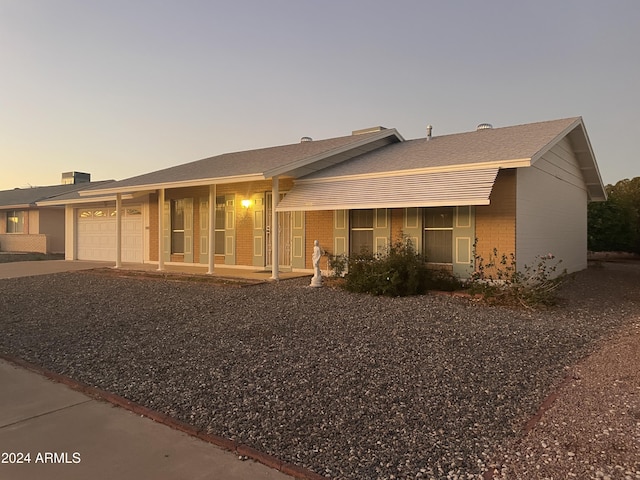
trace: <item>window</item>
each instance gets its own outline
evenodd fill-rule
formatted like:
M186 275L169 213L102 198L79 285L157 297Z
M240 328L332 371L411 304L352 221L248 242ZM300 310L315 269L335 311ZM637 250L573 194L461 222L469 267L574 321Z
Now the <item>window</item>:
M171 253L184 254L184 235L185 229L184 200L171 200Z
M424 249L427 261L434 263L453 263L452 247L453 243L453 207L437 207L435 208L426 208L424 211Z
M350 210L350 228L351 232L350 239L351 243L350 248L351 253L357 254L366 252L370 253L374 252L373 246L374 234L373 236L374 209L367 209L363 210Z
M25 212L23 211L13 210L11 211L7 211L6 224L6 233L24 233L24 222Z
M225 255L225 218L226 214L225 207L225 196L217 196L216 199L216 209L215 232L215 255Z

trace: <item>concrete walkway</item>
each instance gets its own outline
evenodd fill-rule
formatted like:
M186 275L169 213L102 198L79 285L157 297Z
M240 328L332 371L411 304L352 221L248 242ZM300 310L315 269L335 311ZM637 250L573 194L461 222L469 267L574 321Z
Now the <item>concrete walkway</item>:
M252 460L240 461L237 455L129 411L95 399L25 369L0 359L0 479L41 480L98 480L102 479L137 480L145 478L159 480L245 480L285 480L293 478Z
M99 268L114 268L114 262L55 260L44 260L42 261L32 261L0 263L0 279L49 274L71 271L84 270ZM261 270L257 267L253 269L233 268L216 266L213 276L223 278L235 278L256 281L268 281L271 276L271 271ZM196 275L207 275L207 267L201 266L171 264L173 265L165 265L163 272ZM120 270L157 272L157 264L124 263ZM285 279L312 275L311 273L299 272L280 272L280 279Z

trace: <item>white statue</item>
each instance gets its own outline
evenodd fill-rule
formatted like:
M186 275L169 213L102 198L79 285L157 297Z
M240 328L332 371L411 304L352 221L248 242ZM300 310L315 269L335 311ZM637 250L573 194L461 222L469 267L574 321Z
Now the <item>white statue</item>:
M311 287L322 287L322 276L320 266L320 260L322 256L322 251L319 244L319 240L314 240L314 249L312 257L312 263L314 270L314 275L311 281Z

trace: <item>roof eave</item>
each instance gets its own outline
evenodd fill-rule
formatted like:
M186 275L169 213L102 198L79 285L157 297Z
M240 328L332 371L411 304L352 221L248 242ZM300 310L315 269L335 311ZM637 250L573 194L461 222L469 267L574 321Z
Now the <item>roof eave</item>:
M371 173L338 176L308 179L299 179L295 182L299 184L312 183L328 183L343 180L371 179L375 178L399 176L404 176L408 174L413 174L434 173L479 170L490 168L506 169L527 167L531 166L532 162L530 158L517 159L467 164L452 165L414 169L388 171Z
M60 206L78 204L84 204L92 202L96 202L115 201L117 196L111 194L110 196L104 195L105 196L85 197L74 199L70 199L59 201L47 200L45 201L37 202L37 206Z
M20 204L12 204L2 205L0 206L0 210L5 210L22 209L33 208L37 205L34 203L24 203Z
M335 204L325 204L319 205L307 204L302 206L287 208L283 209L276 207L276 211L311 211L334 210L366 209L375 208L380 208L381 205L365 203L344 204L336 202ZM386 208L398 208L430 207L451 206L452 201L448 199L440 201L431 201L427 206L423 203L413 201L411 202L385 202ZM491 200L481 197L454 201L457 206L472 206L489 205Z
M123 193L137 194L143 192L153 192L160 189L179 188L184 188L213 185L263 180L267 177L260 173L254 173L244 175L224 177L216 177L203 179L179 181L165 182L113 188L79 192L81 196L86 196L97 193L104 195Z
M534 155L532 156L531 163L533 164L549 151L563 138L568 137L571 143L586 185L590 201L606 201L607 196L592 146L585 127L582 117L576 117L575 121L568 126ZM581 141L585 144L582 149L576 149L576 140Z

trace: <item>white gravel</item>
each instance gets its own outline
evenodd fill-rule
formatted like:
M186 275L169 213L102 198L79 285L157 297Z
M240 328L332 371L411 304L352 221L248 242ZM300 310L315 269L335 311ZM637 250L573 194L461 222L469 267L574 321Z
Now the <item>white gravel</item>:
M546 420L525 437L522 427L568 371L605 339L637 323L640 316L640 265L607 263L601 268L585 271L563 290L564 303L555 309L540 312L484 306L468 299L434 295L409 298L376 298L329 288L312 289L307 278L246 287L225 287L204 283L117 277L97 271L0 280L0 350L116 394L332 478L366 479L421 478L479 478L494 466L504 478L571 478L516 470L531 438L532 446L544 441L533 437L552 421ZM542 433L547 449L578 463L583 451L565 444L572 426L559 424L556 432ZM624 462L620 457L607 453L590 474L618 478L618 465L635 475L632 459ZM632 418L639 392L631 390L627 418ZM619 427L626 436L635 423ZM608 437L623 438L617 430Z

